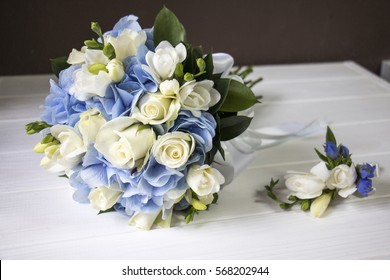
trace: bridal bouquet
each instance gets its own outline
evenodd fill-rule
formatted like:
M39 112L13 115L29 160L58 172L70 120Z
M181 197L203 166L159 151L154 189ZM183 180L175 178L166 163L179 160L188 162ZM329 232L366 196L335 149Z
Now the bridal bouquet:
M348 148L341 144L337 145L336 139L331 129L328 126L326 136L326 141L324 145L324 154L315 149L315 151L321 160L318 164L311 168L310 172L306 173L302 172L290 171L284 176L286 187L290 192L287 203L277 196L274 189L279 180L272 180L265 188L269 197L279 203L282 209L288 209L296 204L300 204L301 210L306 211L310 209L312 216L319 217L323 215L331 201L337 196L346 198L353 194L357 194L358 196L365 197L374 192L372 180L378 172L376 164L367 163L355 165L352 160L351 155Z
M218 192L225 179L213 165L215 154L220 153L224 158L224 151L220 142L232 139L244 132L251 122L251 118L238 113L251 107L258 102L250 88L253 83L244 82L242 78L247 75L248 71L232 74L233 58L227 54L204 54L201 48L191 46L187 41L184 27L173 13L165 7L157 15L153 29L142 29L134 15L121 18L111 31L103 33L98 23L93 22L90 27L97 37L86 41L80 50L73 49L69 56L52 59L52 67L59 81L50 80L50 93L45 100L39 121L26 124L27 134L42 132L43 138L33 150L44 155L40 165L48 171L69 178L70 185L75 189L74 200L83 203L89 203L100 213L111 211L122 212L130 217L130 223L144 229L150 229L152 225L169 226L173 211L186 211L185 220L188 224L199 211L207 210L218 198Z

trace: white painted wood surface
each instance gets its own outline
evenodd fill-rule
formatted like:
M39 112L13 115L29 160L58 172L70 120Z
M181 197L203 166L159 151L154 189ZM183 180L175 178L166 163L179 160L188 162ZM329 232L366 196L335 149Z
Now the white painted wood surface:
M351 198L347 200L338 199L330 208L324 218L314 219L297 209L283 211L264 195L256 196L257 190L261 193L271 177L280 177L288 170L307 171L317 160L313 147L320 148L324 139L323 135L294 140L279 146L257 152L257 158L233 183L222 190L218 205L197 216L194 223L185 226L181 217L174 218L173 228L152 230L147 232L128 226L126 217L115 213L99 215L87 205L78 204L72 200L72 191L65 180L47 173L39 167L40 155L33 154L32 147L39 140L39 136L25 136L24 124L39 117L39 107L48 92L50 75L0 77L0 179L0 259L390 259L390 85L353 62L333 63L271 66L256 67L256 75L264 76L264 81L254 88L255 93L264 96L262 105L257 105L253 127L263 127L288 122L306 123L316 119L326 120L332 127L338 139L351 149L355 162L369 161L381 163L381 177L375 179L376 193L365 199Z

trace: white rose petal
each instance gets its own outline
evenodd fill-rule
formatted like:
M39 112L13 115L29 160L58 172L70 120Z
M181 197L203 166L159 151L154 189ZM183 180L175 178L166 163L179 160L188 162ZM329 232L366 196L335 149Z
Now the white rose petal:
M172 77L174 73L177 64L183 62L187 54L185 46L180 42L175 48L167 41L163 41L155 48L155 52L148 51L145 58L147 63L155 74L162 80L166 80Z
M178 99L174 98L167 97L159 93L147 93L141 97L136 106L133 110L132 117L136 119L145 124L149 124L153 125L166 123L167 122L170 127L170 122L176 119L179 111L181 107Z
M182 107L186 109L191 111L195 116L200 117L199 110L207 111L211 107L219 101L221 97L219 92L213 88L214 82L210 80L204 80L199 82L191 81L186 83L181 87L179 95Z
M94 108L95 109L90 109L80 114L80 119L77 125L81 135L82 135L85 146L87 146L90 144L95 142L96 136L102 125L106 124L106 120L98 109Z
M353 164L349 167L348 165L342 164L338 166L331 170L330 175L326 183L329 189L335 189L333 188L339 189L339 195L345 198L356 191L356 187L355 183L357 178L356 168Z
M156 138L156 135L151 127L138 123L135 119L128 117L118 117L108 122L102 126L97 135L96 138L95 148L115 167L129 169L136 167L139 169L143 167L149 155L149 151L153 144Z
M159 137L154 145L152 150L157 162L170 168L180 168L186 163L193 152L195 148L195 141L192 135L187 133L179 132L173 132L171 133L167 133Z
M108 36L104 39L108 42L106 43L111 43L115 50L116 58L121 61L127 57L131 56L136 55L139 47L146 42L146 33L143 31L139 32L132 30L128 29L124 29L119 35L118 37Z
M109 188L105 187L101 187L93 189L90 193L88 197L93 208L100 211L104 211L109 209L115 205L119 198L122 193L123 192L119 191Z
M200 197L203 197L204 201L208 199L204 197L214 193L220 191L220 185L226 181L223 176L218 170L213 168L208 165L201 165L195 164L190 167L187 175L186 180L191 189Z

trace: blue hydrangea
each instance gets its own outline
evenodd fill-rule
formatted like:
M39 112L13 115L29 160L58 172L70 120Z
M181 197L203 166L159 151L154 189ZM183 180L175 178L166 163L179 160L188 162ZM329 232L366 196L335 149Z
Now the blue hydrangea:
M137 180L136 175L132 174L132 170L120 169L114 167L107 161L104 158L93 146L90 146L88 150L83 159L82 165L74 172L75 175L70 178L70 182L72 186L76 185L80 182L83 182L92 188L104 186L109 187L118 187L123 190L127 189L128 185L131 184Z
M86 110L86 103L82 101L78 100L73 96L69 94L69 89L74 82L73 75L74 71L80 68L80 66L72 66L60 72L58 85L54 80L50 80L50 94L46 98L43 105L43 110L40 115L40 118L44 121L52 125L61 124L73 126L77 123L79 119L79 115Z
M339 152L339 151L335 143L333 142L328 141L325 143L325 147L324 149L327 156L332 159L335 160L338 158Z
M215 135L216 122L214 118L211 114L206 112L201 112L201 117L195 117L189 110L183 110L179 112L178 118L175 121L173 126L169 130L169 132L180 131L190 133L194 137L196 141L202 148L206 153L212 149L212 141Z
M116 37L120 35L120 34L123 30L128 29L136 31L141 31L141 27L138 22L138 17L133 15L130 15L122 17L118 22L117 22L113 28L113 30L109 31L104 34L105 36L110 35L114 37Z
M137 182L133 181L128 187L119 202L125 209L127 215L131 215L135 212L141 211L145 213L153 213L163 206L164 200L164 195L169 191L173 189L184 190L188 188L185 178L185 172L172 169L158 163L151 154L148 164L144 167L143 171L137 174Z

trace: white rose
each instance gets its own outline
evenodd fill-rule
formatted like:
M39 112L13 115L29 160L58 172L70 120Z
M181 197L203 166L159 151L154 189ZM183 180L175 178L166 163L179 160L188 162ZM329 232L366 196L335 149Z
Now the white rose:
M107 71L108 69L108 74L112 81L116 83L120 82L125 74L124 69L122 62L117 59L113 59L106 65Z
M356 187L355 183L357 178L357 175L355 167L353 164L349 167L348 165L342 164L338 166L331 170L330 176L326 183L328 188L331 189L335 188L339 189L338 194L345 198L356 191Z
M193 81L188 82L183 85L180 90L179 96L182 107L186 109L191 111L195 116L199 117L200 115L199 110L207 111L211 107L217 103L221 97L219 92L213 88L214 82L210 80L204 80L196 83L194 79Z
M121 61L127 57L132 56L137 54L138 48L146 42L146 33L143 31L139 32L132 30L128 29L124 29L119 35L120 36L114 37L109 35L105 39L107 43L111 43L115 50L116 58Z
M82 158L86 151L83 141L81 137L74 128L69 126L63 125L55 125L49 129L51 133L61 144L51 146L45 149L45 157L42 159L41 164L42 167L50 172L56 173L60 173L65 172L72 168L81 162Z
M181 107L178 99L174 98L167 97L159 93L145 93L140 99L137 104L134 108L132 113L132 117L136 119L145 124L149 124L153 125L166 123L167 122L170 127L170 122L176 119L179 111Z
M189 169L186 179L186 181L190 187L199 197L203 197L203 201L208 199L204 197L214 193L220 191L220 185L226 181L223 176L218 170L213 168L208 165L203 165L193 164Z
M142 168L148 157L150 149L156 139L156 135L151 127L138 123L135 119L128 117L118 117L108 122L101 127L96 137L95 147L114 167L129 169L136 167L139 169Z
M173 80L167 80L162 82L159 87L160 89L161 94L167 97L172 97L172 98L176 97L179 93L180 87L179 82L175 79L171 79Z
M312 216L317 218L323 215L323 214L327 208L331 200L332 196L331 192L326 194L324 194L318 197L311 203L310 210Z
M154 145L152 150L157 162L170 168L177 168L181 167L186 163L193 152L195 148L195 141L192 135L187 133L179 132L174 132L170 133L167 133L159 137Z
M88 197L93 208L100 211L104 211L109 209L115 205L119 198L122 193L121 191L120 191L105 187L98 187L100 188L95 188L89 193Z
M329 176L329 171L326 166L325 162L321 162L315 166L311 169L310 173L296 173L288 172L291 173L285 176L286 181L285 184L287 188L291 191L293 195L301 199L309 199L314 198L320 196L323 190L326 186L326 181Z
M112 81L108 73L104 71L100 71L96 74L91 73L89 70L89 65L83 64L81 68L77 70L73 73L75 82L69 89L69 93L77 99L81 101L85 101L89 99L94 96L104 97L106 93L108 87Z
M87 146L87 148L90 143L94 143L98 132L102 125L106 124L106 120L98 109L94 108L95 109L90 109L80 114L80 119L77 125L78 128L83 139L85 146Z
M162 80L170 79L173 75L177 64L183 62L185 59L187 54L185 46L180 42L175 48L167 41L163 41L156 47L155 52L148 51L145 58L147 63L155 74Z

